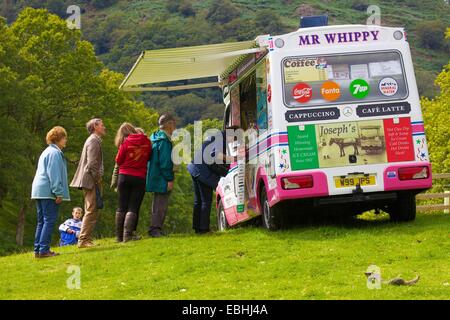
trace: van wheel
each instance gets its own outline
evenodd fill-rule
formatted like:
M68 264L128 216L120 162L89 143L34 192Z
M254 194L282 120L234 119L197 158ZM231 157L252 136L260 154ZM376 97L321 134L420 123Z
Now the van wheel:
M217 221L218 231L222 232L229 228L229 225L226 218L225 213L222 202L220 199L219 205L217 211Z
M416 207L415 194L409 193L404 194L399 194L398 198L395 204L391 208L390 213L389 211L391 221L398 222L412 221L415 220L416 214Z
M263 226L268 230L273 231L280 229L282 225L281 221L282 215L280 211L279 206L270 207L267 197L267 195L265 187L262 187L260 199L261 199L262 217Z

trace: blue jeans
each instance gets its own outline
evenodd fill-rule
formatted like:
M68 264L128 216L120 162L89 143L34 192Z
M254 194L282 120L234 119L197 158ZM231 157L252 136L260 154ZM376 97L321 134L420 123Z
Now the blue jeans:
M213 189L209 186L202 182L197 178L193 178L194 195L193 218L193 229L197 232L205 232L209 231L210 221L210 214L212 202Z
M39 199L36 201L37 213L37 223L34 246L34 252L43 254L50 251L50 247L52 234L58 215L60 205L56 204L54 199Z

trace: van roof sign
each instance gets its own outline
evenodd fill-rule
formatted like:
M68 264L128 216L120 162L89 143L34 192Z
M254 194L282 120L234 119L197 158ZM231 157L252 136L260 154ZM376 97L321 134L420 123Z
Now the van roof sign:
M311 16L301 17L300 20L300 28L318 27L323 26L327 26L328 24L328 16L326 15L321 15L319 16Z

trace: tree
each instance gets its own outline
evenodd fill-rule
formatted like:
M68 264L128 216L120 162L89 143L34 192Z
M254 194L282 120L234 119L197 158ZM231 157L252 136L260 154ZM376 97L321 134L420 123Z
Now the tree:
M99 9L106 8L115 4L119 0L91 0L90 2L94 7Z
M13 0L5 0L0 3L0 16L2 16L6 18L8 22L11 22L13 19L15 15L15 9Z
M178 11L180 7L180 1L176 0L167 0L166 3L166 8L170 13L174 13L178 12Z
M351 3L350 7L355 10L362 11L366 11L368 7L370 4L368 0L353 0Z
M269 9L263 9L265 10L258 11L255 18L255 24L258 31L262 34L281 34L285 32L285 27L282 22L279 16L273 11Z
M439 172L446 173L450 172L450 125L448 119L448 112L450 109L450 61L438 76L435 83L440 87L441 91L439 95L433 99L423 98L421 103L423 108L423 113L429 151L434 172ZM447 29L448 38L450 35L450 29Z
M432 21L426 21L422 22L417 25L417 30L416 32L420 42L423 47L431 49L440 49L444 47L445 43L445 25L442 21L434 20Z
M135 101L132 96L117 89L124 75L107 70L96 58L93 47L89 42L81 40L81 31L68 29L64 20L46 10L27 8L20 13L16 21L8 28L4 19L0 20L0 107L0 133L3 138L0 143L0 202L12 201L17 208L19 219L17 230L17 242L21 244L21 237L25 212L32 209L29 197L32 182L38 157L46 145L44 139L46 132L55 125L61 125L68 131L69 141L65 154L69 161L69 176L73 176L86 135L85 123L92 117L99 117L103 119L109 133L104 140L105 181L109 179L113 168L115 155L117 151L113 143L114 132L122 122L129 121L150 131L156 127L157 114L142 103ZM105 210L115 211L116 196L112 191L105 189ZM69 207L74 204L78 205L82 204L82 195L78 192L71 190L72 204L63 204L62 211L70 212ZM106 216L99 229L100 234L107 235L111 233L113 221Z
M214 0L214 1L207 14L206 18L210 21L215 24L223 24L229 22L234 19L240 16L240 11L231 1L227 0L221 1L223 0Z
M185 17L195 16L195 11L192 6L192 4L190 1L186 0L185 0L181 2L179 9L180 13Z

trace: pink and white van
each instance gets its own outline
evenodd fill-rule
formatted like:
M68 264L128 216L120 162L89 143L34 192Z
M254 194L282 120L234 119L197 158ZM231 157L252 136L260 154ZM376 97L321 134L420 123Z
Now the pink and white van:
M380 209L390 214L391 220L398 221L414 220L416 211L415 195L432 186L430 164L419 98L409 46L403 29L377 26L355 25L341 25L307 28L283 35L257 38L261 47L265 46L266 50L248 54L220 75L225 105L224 126L236 126L256 134L248 137L246 146L248 158L232 165L227 176L221 179L216 194L218 224L220 230L260 216L266 229L275 230L282 226L284 214L305 214L321 207L331 212L355 215L371 209Z

